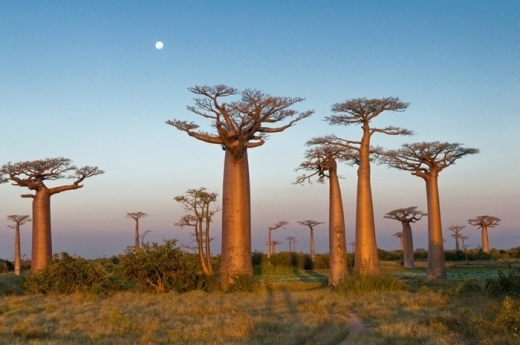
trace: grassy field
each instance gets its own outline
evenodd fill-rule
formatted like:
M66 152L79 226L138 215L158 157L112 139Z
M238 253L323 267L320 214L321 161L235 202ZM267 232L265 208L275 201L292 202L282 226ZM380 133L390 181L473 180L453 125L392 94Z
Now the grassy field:
M448 267L449 281L440 283L425 282L425 264L420 263L416 270L406 271L393 262L383 262L383 269L387 274L397 276L402 283L386 289L379 288L371 282L362 282L334 290L326 287L326 272L298 272L280 270L259 275L260 286L255 293L231 293L195 291L183 294L163 293L116 292L108 295L78 294L66 295L19 295L20 280L9 274L0 275L0 344L299 344L340 344L350 332L346 318L353 313L363 320L363 328L356 338L348 338L348 344L520 344L520 302L507 298L489 296L486 292L475 287L484 288L485 279L495 277L499 269L506 269L508 263L496 262L462 262Z

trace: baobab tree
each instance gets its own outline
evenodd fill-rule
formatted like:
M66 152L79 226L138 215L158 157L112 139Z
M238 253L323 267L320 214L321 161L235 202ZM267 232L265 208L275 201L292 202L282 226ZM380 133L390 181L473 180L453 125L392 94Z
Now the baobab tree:
M355 244L356 246L355 242L350 242L349 245L351 246L351 250L354 255L355 252Z
M462 147L460 143L442 143L437 142L423 142L411 144L404 144L401 149L388 151L386 152L384 160L389 166L400 170L409 171L414 175L423 179L426 184L427 205L428 209L428 259L427 280L445 280L446 276L441 219L440 201L438 187L438 176L441 171L453 164L459 159L467 155L479 153L478 149Z
M29 215L7 215L7 219L12 221L16 224L7 226L15 230L14 253L14 274L18 276L21 274L21 254L20 231L20 226L25 224L31 220Z
M464 250L466 250L465 240L466 240L470 237L463 235L460 236L460 237L462 244L462 250L466 251Z
M459 240L462 236L461 231L466 227L464 226L454 225L456 226L451 226L447 229L452 232L454 233L451 235L455 240L455 245L456 251L459 251L460 249L459 244Z
M140 219L148 216L148 214L140 211L136 212L132 212L126 214L125 218L130 218L134 220L135 222L134 235L135 249L138 250L140 249L140 243L139 238L140 240L139 227Z
M324 223L325 222L320 222L313 220L306 220L297 222L300 224L308 227L310 231L310 238L309 242L310 246L310 253L312 261L314 261L315 257L314 233L314 228L319 225Z
M141 236L140 234L141 243L141 247L145 246L144 245L144 239L147 234L151 232L151 230L146 230Z
M320 138L321 141L327 144L337 146L356 151L358 155L358 169L355 240L356 244L355 261L355 273L365 275L378 275L380 271L375 231L375 226L371 186L371 170L370 161L372 156L381 154L381 148L371 146L371 138L376 133L391 135L412 135L413 131L392 126L381 128L371 126L371 121L385 111L402 112L407 109L408 103L402 102L397 98L390 97L379 99L356 98L332 105L332 112L336 114L324 118L330 125L360 125L362 130L362 136L360 140L346 140L333 135Z
M272 254L276 254L276 246L282 243L279 241L277 241L275 240L270 242L270 251Z
M36 272L50 264L52 259L51 213L50 208L50 204L51 196L66 191L78 189L83 187L82 182L87 178L105 173L97 167L86 166L79 168L72 164L71 160L67 158L60 157L56 158L48 158L40 160L26 161L15 163L10 162L4 165L0 169L0 175L7 175L9 180L13 181L13 185L27 188L36 194L21 194L22 198L32 198L32 244L31 271ZM61 179L70 179L74 180L71 184L52 187L47 186L46 181L60 180Z
M468 219L468 223L471 225L481 229L482 243L482 251L485 253L489 253L489 244L488 233L487 228L493 228L498 225L501 220L494 216L485 215L481 215L473 219Z
M187 108L190 112L212 121L213 133L200 130L196 123L180 120L170 120L165 122L181 131L185 132L190 136L207 143L219 145L225 152L224 165L222 213L222 242L220 276L221 287L226 288L232 281L234 276L241 274L247 274L252 275L253 269L251 259L251 227L250 188L248 158L248 149L258 147L264 144L267 135L284 131L299 121L312 115L313 111L299 112L291 108L295 103L303 102L304 98L275 97L250 89L239 92L237 89L223 85L211 86L196 86L188 89L193 93L202 97L195 99L195 105ZM241 98L224 104L223 99L239 94ZM285 124L273 128L273 124L288 120Z
M404 248L403 241L403 232L401 231L402 232L397 232L393 234L393 236L399 239L400 243L400 249L402 252Z
M289 236L285 238L288 240L289 248L289 252L295 252L295 244L298 243L297 239L293 236Z
M384 218L396 220L402 223L402 234L401 241L403 253L403 264L405 268L414 268L413 239L412 233L411 224L419 221L422 217L428 215L421 211L417 210L416 205L411 207L403 208L393 210L385 214Z
M320 138L314 138L306 142L306 146L312 146L306 152L304 160L296 170L310 171L298 177L294 183L302 184L306 181L312 184L312 178L316 176L319 183L324 183L328 179L329 185L329 285L335 286L346 279L348 273L347 266L347 256L345 222L342 198L337 171L337 161L344 162L353 165L357 157L356 153L352 150L345 150L344 148L324 143ZM311 250L311 256L314 260L313 252Z
M210 237L210 226L214 214L220 210L218 207L212 209L211 205L216 202L218 196L217 192L209 193L206 188L202 187L198 189L190 189L183 195L174 197L174 200L181 203L183 208L187 212L175 225L180 227L189 226L194 228L193 236L196 242L199 260L202 270L205 274L209 275L214 273L211 263L211 256L210 243L213 238Z
M272 253L273 255L272 248L274 248L272 244L271 236L271 232L274 230L280 229L281 228L285 229L285 226L289 224L287 221L281 221L269 227L268 228L268 237L267 244L268 242L267 251L267 258L270 259Z

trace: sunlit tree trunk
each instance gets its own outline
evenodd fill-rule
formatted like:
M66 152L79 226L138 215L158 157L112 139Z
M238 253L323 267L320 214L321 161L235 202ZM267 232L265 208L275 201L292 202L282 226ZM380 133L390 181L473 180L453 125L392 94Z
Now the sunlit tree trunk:
M329 168L329 240L329 285L334 286L338 285L346 279L348 273L347 269L346 246L345 224L343 206L340 187L336 170L336 162L333 162Z
M403 262L404 268L414 268L413 244L412 232L410 222L406 221L402 222L403 230L402 244L403 256Z
M15 241L14 246L15 250L14 255L14 274L18 277L21 273L21 254L20 233L20 224L16 224L15 229Z
M246 149L240 159L236 160L230 152L226 150L225 157L223 185L222 224L222 252L220 271L221 286L225 289L232 281L234 276L240 274L253 274L251 252L251 240L250 189L249 172L247 154Z
M487 225L483 224L482 227L481 233L482 239L482 251L485 253L489 253L489 245L488 232Z
M52 261L51 219L50 199L51 195L50 190L46 187L39 187L33 199L32 245L31 270L32 272L36 272L49 265Z
M441 219L441 215L438 186L438 172L432 169L425 179L426 183L427 204L428 210L428 259L427 280L441 280L446 278L443 242Z
M210 242L211 240L209 232L210 230L210 224L209 220L207 220L205 226L205 236L204 240L205 250L205 259L206 265L208 272L208 274L213 274L213 269L211 261L211 257ZM209 205L207 209L206 210L207 215L209 212ZM209 219L208 215L206 219Z
M371 173L369 151L369 136L366 124L364 127L364 133L359 152L359 162L357 191L356 214L356 231L355 272L358 274L367 275L376 275L380 273L375 232L375 227L371 187Z

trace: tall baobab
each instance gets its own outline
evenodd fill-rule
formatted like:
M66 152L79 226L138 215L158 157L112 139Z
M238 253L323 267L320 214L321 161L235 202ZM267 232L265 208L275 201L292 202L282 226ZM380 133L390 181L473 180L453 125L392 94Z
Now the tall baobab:
M140 219L148 216L148 214L140 211L139 212L135 212L127 213L125 218L130 218L134 220L135 222L135 229L134 233L135 241L135 249L138 250L140 249L140 243L139 238L140 240L139 229L139 225Z
M396 220L402 223L402 235L401 241L403 253L403 264L405 268L414 268L413 239L412 233L411 224L419 221L422 217L428 215L421 211L417 210L416 205L411 207L403 208L393 210L385 214L384 218Z
M489 244L488 233L487 228L493 228L498 225L501 220L495 216L483 215L477 217L473 219L468 219L469 224L481 229L482 243L482 251L489 254Z
M296 251L295 246L296 243L298 243L297 239L293 236L289 236L285 238L288 240L289 248L289 252L294 252Z
M20 232L20 226L25 224L31 220L29 215L7 215L7 219L12 221L16 224L12 225L8 225L8 227L15 229L14 255L14 274L18 276L21 274L21 255Z
M398 232L397 232L393 234L394 237L399 238L400 244L400 250L403 251L404 251L403 236L404 236L402 231Z
M314 261L315 257L314 233L314 228L319 225L324 223L325 222L320 222L313 220L306 220L297 222L300 224L308 227L310 231L310 241L309 239L310 247L310 253L312 261Z
M324 118L332 125L360 125L362 130L362 136L360 140L348 140L332 136L324 137L320 139L328 144L339 146L349 150L355 150L358 154L358 171L356 213L356 233L355 273L376 275L380 273L376 239L371 184L371 169L370 164L371 156L381 153L381 148L372 147L370 141L375 132L390 135L412 135L413 131L392 126L381 128L371 126L371 121L385 111L401 112L407 109L408 103L402 102L397 98L390 97L379 99L356 98L332 105L332 112L336 114Z
M455 163L455 161L467 155L479 153L478 149L462 147L460 143L442 143L437 142L423 142L411 144L404 144L401 149L397 150L387 151L385 157L386 163L391 167L411 172L411 174L421 178L425 181L426 185L427 204L428 210L428 259L427 280L445 280L446 276L442 230L440 203L438 187L438 176L440 172L449 166Z
M345 223L343 205L337 170L337 161L347 162L353 164L357 156L352 150L345 150L344 148L324 143L321 138L315 138L308 141L306 145L312 147L306 151L304 160L296 170L311 171L298 177L295 183L302 184L306 181L312 184L312 177L317 176L318 183L324 183L328 178L329 187L329 285L335 286L346 279L348 273L347 266L347 257ZM314 261L314 248L311 247L311 256ZM312 237L311 246L313 246L314 242Z
M460 237L462 244L462 250L466 251L464 250L466 250L465 240L469 239L468 238L468 236L462 235Z
M222 242L220 276L221 287L226 288L232 281L234 276L240 274L253 274L253 269L251 259L251 227L250 188L248 158L248 149L258 147L264 144L267 135L284 131L299 121L312 115L313 111L299 112L291 108L295 103L303 102L304 98L274 97L255 90L247 89L240 92L234 88L223 85L211 86L196 86L188 89L193 93L201 97L195 99L195 105L187 108L191 112L204 118L211 120L214 131L210 133L199 129L199 125L193 122L178 120L170 120L165 122L186 133L190 136L207 143L219 145L225 152L223 185L222 218ZM225 103L221 99L237 95L242 96L237 100ZM271 126L287 119L291 119L286 123L277 127Z
M73 165L70 159L61 157L56 158L48 158L40 160L26 161L15 163L10 162L4 165L0 169L0 175L8 175L8 179L14 182L13 185L27 188L36 194L21 194L22 198L32 198L32 244L31 271L36 272L50 264L52 259L51 213L50 208L50 204L51 196L66 191L78 189L83 187L82 182L87 178L105 173L97 167L86 166L79 168ZM75 181L68 185L64 185L52 187L47 186L45 181L52 181L62 179L72 179Z
M183 207L188 213L183 216L175 225L180 227L189 226L194 228L193 236L195 237L199 259L202 271L206 274L209 275L214 273L211 263L211 256L210 243L213 238L210 237L210 225L214 214L220 210L219 207L212 209L211 204L216 202L218 194L214 192L209 194L206 188L202 187L198 189L189 189L184 195L175 197L174 200L181 203Z
M454 233L451 235L455 240L455 245L456 251L459 251L460 249L459 244L459 240L462 236L461 231L466 227L464 226L454 225L456 226L451 226L447 229L452 232Z
M274 229L275 230L282 228L285 229L285 226L289 224L287 221L281 221L269 227L268 228L268 237L267 244L268 242L267 251L267 258L270 259L272 253L273 255L274 253L271 249L275 247L272 245L273 241L271 239L271 233Z

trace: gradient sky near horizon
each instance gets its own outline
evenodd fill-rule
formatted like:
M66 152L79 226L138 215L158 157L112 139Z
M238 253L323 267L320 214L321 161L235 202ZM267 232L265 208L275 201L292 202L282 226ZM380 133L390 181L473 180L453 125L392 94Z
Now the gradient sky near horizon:
M503 219L498 227L489 231L491 248L510 248L520 245L520 134L520 2L515 0L431 1L396 0L340 1L127 1L0 1L0 164L62 156L72 159L77 166L96 165L107 173L85 180L84 188L55 195L52 199L53 250L91 258L120 254L133 242L133 220L124 218L127 212L144 211L150 216L141 220L141 231L151 230L145 240L157 242L173 238L188 244L190 231L172 226L185 211L172 199L190 188L207 187L209 191L221 192L224 153L219 146L200 142L164 123L171 118L192 120L209 129L209 122L185 109L194 102L188 86L225 84L239 89L254 88L274 96L305 97L295 108L300 111L314 109L316 114L281 133L273 134L263 146L249 151L252 201L253 250L265 251L267 227L284 219L291 225L273 232L273 239L282 241L277 250L288 250L286 236L296 236L298 251L308 251L309 230L295 222L306 219L328 221L328 187L324 185L292 185L305 151L304 143L313 136L333 134L350 139L360 139L360 127L332 127L322 120L329 115L332 104L359 97L376 98L393 96L411 104L404 113L384 113L374 120L373 126L393 125L414 130L413 137L373 136L372 144L397 149L402 143L425 141L459 142L481 150L480 154L466 157L441 173L439 181L445 248L455 248L447 228L452 225L467 225L463 232L471 249L480 245L480 230L468 225L466 219L487 213ZM426 212L425 182L409 173L373 165L372 183L378 246L384 249L399 249L399 241L391 235L402 229L398 222L382 218L387 211L415 205ZM29 190L7 184L0 185L0 258L12 259L14 234L5 216L12 214L31 214L31 200L19 198ZM347 228L347 243L354 240L356 169L345 165L339 167ZM413 226L415 248L427 248L427 221L423 220ZM327 252L327 223L315 229L317 252ZM22 227L22 253L31 256L31 225ZM216 214L213 225L213 253L220 252L220 214ZM165 43L162 51L154 48L157 41Z

